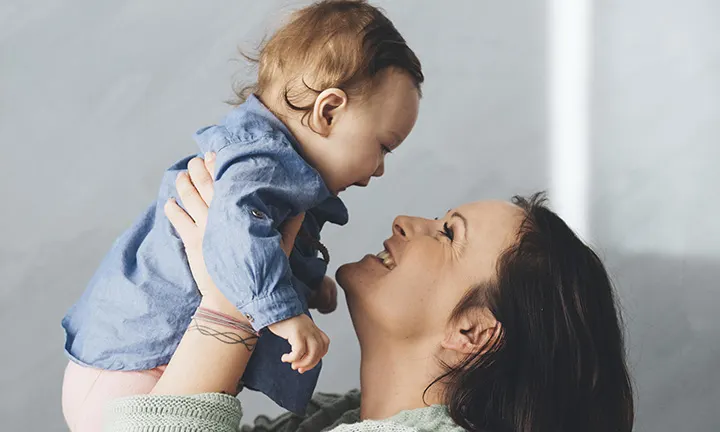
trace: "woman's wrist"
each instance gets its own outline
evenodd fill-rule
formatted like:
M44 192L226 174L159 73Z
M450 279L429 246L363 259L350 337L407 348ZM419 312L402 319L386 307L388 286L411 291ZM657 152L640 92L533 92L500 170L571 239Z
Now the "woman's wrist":
M210 392L220 392L237 395L238 385L259 337L247 320L227 301L209 298L204 298L194 315L186 332L165 371L152 392L156 394L194 394Z

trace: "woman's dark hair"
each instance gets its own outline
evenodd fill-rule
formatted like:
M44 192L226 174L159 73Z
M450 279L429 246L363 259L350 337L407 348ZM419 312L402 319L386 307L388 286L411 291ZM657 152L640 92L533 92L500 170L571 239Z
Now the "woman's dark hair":
M453 320L479 307L487 307L501 324L500 336L490 349L471 356L461 365L451 368L437 380L446 383L446 402L454 422L471 431L506 432L631 432L634 419L634 407L632 387L626 363L622 322L614 291L603 263L590 247L584 244L559 217L545 206L544 194L540 193L527 199L515 196L512 201L526 213L515 244L503 253L498 262L496 279L471 290L453 311Z

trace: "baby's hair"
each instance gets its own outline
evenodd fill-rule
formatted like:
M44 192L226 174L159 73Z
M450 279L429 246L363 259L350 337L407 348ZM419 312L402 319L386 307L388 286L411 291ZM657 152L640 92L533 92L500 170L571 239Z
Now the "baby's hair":
M257 57L242 55L258 67L257 83L236 89L237 102L242 104L252 92L262 98L281 79L283 85L278 89L283 101L290 109L304 113L303 122L311 111L315 98L323 89L338 88L346 92L350 98L368 96L379 73L391 67L409 74L419 92L424 79L420 62L393 24L382 11L362 0L326 0L317 2L292 14L289 21L274 34L261 46Z

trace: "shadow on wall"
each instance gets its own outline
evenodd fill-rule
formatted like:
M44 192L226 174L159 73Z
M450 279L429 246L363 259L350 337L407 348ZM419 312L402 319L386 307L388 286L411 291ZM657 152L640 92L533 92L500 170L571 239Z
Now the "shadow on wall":
M697 431L720 430L720 416L716 414L720 404L720 317L717 312L720 301L720 261L707 259L642 255L607 254L605 262L620 295L628 337L627 344L636 397L636 423L638 431Z

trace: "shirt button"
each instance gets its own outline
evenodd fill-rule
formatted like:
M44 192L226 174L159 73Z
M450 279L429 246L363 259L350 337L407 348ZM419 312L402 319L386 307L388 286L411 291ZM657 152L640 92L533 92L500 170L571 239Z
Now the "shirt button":
M254 318L248 313L249 314L245 314L246 319L250 322L254 322Z
M253 208L251 211L252 216L258 219L263 219L265 218L265 214L262 212L258 210Z

